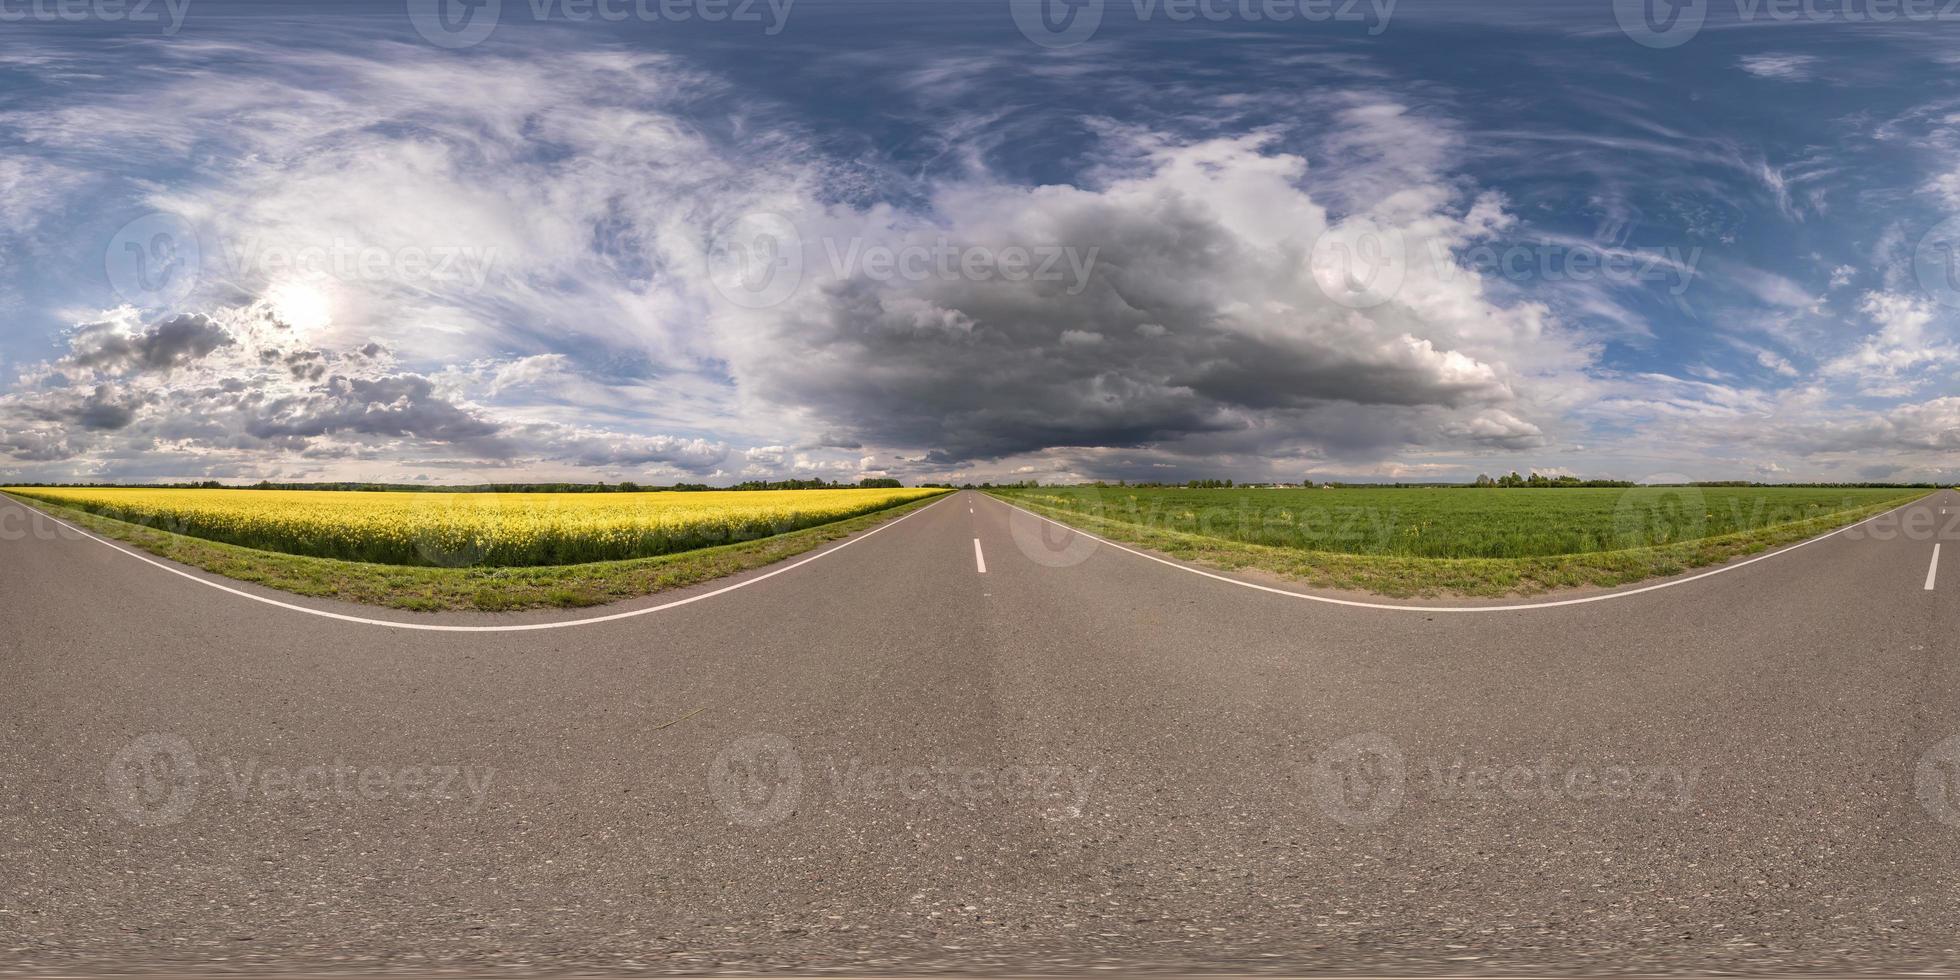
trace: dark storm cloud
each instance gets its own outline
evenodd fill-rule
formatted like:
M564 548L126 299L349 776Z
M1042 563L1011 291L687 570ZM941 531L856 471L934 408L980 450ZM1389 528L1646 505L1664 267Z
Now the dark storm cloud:
M1258 431L1273 441L1313 435L1327 446L1351 439L1355 431L1288 432L1272 423L1314 421L1313 409L1336 405L1368 406L1387 424L1364 428L1391 434L1371 449L1441 437L1444 425L1482 445L1520 446L1538 435L1528 422L1485 414L1518 398L1500 365L1520 342L1546 344L1534 310L1492 304L1470 276L1432 276L1369 308L1347 307L1321 290L1312 265L1313 244L1330 219L1299 187L1304 161L1271 152L1256 138L1148 150L1149 167L1101 188L975 189L942 202L933 226L894 229L882 223L838 234L834 215L810 221L812 281L782 305L742 321L754 334L737 360L739 381L771 400L791 405L855 443L925 449L932 464L955 465L1069 447L1137 447L1199 436ZM1046 276L951 272L895 277L839 265L835 257L871 243L933 243L952 239L962 254L1007 255L1011 249L1059 254ZM1439 190L1411 233L1447 240L1480 219L1451 211Z
M233 342L230 334L203 314L180 314L156 323L133 335L124 332L114 323L89 324L78 329L72 341L72 354L62 364L79 368L119 372L166 371L192 363Z
M940 463L996 458L1061 446L1136 446L1181 435L1228 432L1248 426L1256 416L1342 402L1387 408L1467 408L1508 398L1509 391L1487 371L1459 369L1427 343L1404 336L1375 337L1317 321L1255 332L1227 322L1220 307L1174 301L1152 261L1125 266L1121 252L1080 296L995 284L948 283L908 296L854 282L832 290L827 316L791 327L797 345L822 346L757 378L765 390L848 426L853 442L931 447ZM1203 279L1206 243L1193 241L1195 268L1185 279Z

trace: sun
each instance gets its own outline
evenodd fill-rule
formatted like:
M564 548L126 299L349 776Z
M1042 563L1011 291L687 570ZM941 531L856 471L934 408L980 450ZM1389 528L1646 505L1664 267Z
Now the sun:
M321 285L303 282L289 281L276 284L267 291L265 299L272 316L294 330L303 333L313 333L331 324L333 308L331 296Z

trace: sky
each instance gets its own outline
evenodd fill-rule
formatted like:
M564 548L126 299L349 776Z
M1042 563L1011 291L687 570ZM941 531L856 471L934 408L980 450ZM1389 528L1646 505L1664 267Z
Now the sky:
M1477 3L1397 0L409 0L320 3L196 0L0 0L0 481L306 480L735 482L749 479L1443 481L1514 470L1638 480L1955 481L1960 474L1960 10L1921 0L1630 0Z

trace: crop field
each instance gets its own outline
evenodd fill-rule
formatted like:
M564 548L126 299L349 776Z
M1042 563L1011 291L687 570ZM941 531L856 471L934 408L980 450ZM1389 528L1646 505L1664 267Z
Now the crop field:
M1580 555L1681 544L1811 522L1835 514L1853 514L1889 502L1903 503L1926 492L1917 490L1643 486L1628 488L1498 489L1450 488L1231 489L1035 488L996 491L1000 497L1064 518L1088 518L1118 528L1191 535L1233 543L1359 556L1509 559Z
M9 493L172 533L284 554L404 566L469 567L555 566L650 557L757 539L867 514L942 492L928 489L868 489L607 493L480 493L98 488L4 488Z

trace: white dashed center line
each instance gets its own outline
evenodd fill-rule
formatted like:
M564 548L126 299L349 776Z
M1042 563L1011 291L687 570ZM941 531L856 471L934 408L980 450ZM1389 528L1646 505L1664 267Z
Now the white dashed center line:
M985 574L987 570L983 552L980 540L977 537L973 539L975 559L978 573Z
M1934 591L1941 545L1936 542L1932 555L1924 585L1924 590Z

